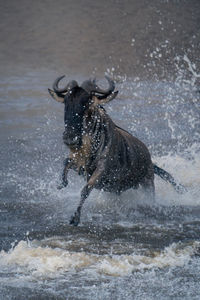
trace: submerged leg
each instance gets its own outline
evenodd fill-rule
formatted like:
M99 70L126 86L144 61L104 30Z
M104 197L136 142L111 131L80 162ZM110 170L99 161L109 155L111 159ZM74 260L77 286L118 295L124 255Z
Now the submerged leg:
M141 184L141 185L144 189L144 191L148 199L151 199L153 202L155 199L155 190L154 179L145 178Z

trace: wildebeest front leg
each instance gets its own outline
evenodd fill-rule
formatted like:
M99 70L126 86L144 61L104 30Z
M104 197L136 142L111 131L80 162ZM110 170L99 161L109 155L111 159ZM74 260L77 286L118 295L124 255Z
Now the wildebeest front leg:
M76 212L74 214L71 218L70 223L71 224L75 226L77 226L79 224L80 220L81 210L84 203L86 199L89 195L91 191L93 188L93 186L91 186L88 184L82 189L81 194L81 199L78 207L77 208Z
M72 217L71 216L70 224L76 226L79 224L80 220L81 210L84 203L86 199L89 195L92 190L95 186L96 182L97 183L101 176L103 170L100 168L101 169L96 169L96 170L91 177L88 182L82 190L81 193L81 199L76 211Z
M67 174L69 169L73 168L74 164L73 160L70 158L66 158L64 161L64 168L62 174L62 180L61 184L56 188L61 189L67 186L68 185Z

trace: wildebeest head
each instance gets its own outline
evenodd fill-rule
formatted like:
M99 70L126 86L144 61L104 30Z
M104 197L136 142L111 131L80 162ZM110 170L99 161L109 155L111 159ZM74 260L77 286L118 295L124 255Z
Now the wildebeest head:
M64 141L68 146L73 147L79 147L81 146L83 131L83 120L85 111L92 105L103 104L110 101L115 98L118 92L114 92L115 86L114 82L108 77L106 77L108 81L109 85L108 89L104 90L98 87L95 80L85 80L80 87L76 81L71 81L63 88L59 88L58 85L59 81L65 77L63 76L57 78L53 84L53 90L49 89L49 93L55 100L59 102L64 103L65 107L64 112L64 116L65 130L63 136Z

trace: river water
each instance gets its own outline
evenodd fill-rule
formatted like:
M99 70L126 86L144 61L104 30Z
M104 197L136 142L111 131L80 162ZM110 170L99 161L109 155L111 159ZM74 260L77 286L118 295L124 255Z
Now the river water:
M148 58L149 64L143 61L145 68L137 67L131 71L127 61L137 58L141 62L142 58L136 38L129 39L130 49L137 48L131 57L128 49L124 56L124 61L120 61L120 55L112 51L112 59L104 60L100 53L94 57L92 49L91 54L94 64L88 63L88 68L79 58L71 69L73 59L69 62L69 58L80 54L78 48L72 54L73 46L70 42L70 32L67 36L70 50L67 57L66 70L63 65L66 57L56 52L61 61L60 65L52 62L48 65L54 51L53 45L45 55L41 47L37 52L41 52L44 61L35 54L28 52L22 38L19 34L19 44L12 48L15 44L14 33L6 38L6 33L10 27L5 26L3 31L5 40L2 53L2 63L0 87L0 177L0 299L148 299L200 299L200 175L200 102L199 83L200 73L198 52L195 46L199 41L196 33L191 32L184 23L192 6L186 0L183 6L187 4L181 25L184 30L184 35L179 37L180 48L173 48L169 35L160 44L152 28L153 49L148 48ZM69 175L69 184L66 189L57 190L61 175L62 163L69 152L62 141L63 123L63 106L51 99L47 92L57 75L62 75L64 70L67 74L66 80L75 79L81 82L90 76L98 76L100 86L106 86L105 73L115 79L119 94L117 98L105 106L108 113L116 123L143 141L149 148L154 162L172 174L177 180L188 188L184 195L177 194L169 184L155 177L156 199L153 204L145 198L141 191L130 190L119 196L94 190L84 204L80 226L74 227L69 225L69 220L77 206L84 180L72 171ZM139 16L144 12L145 20L149 20L147 12L151 13L151 21L154 6L159 17L153 29L164 32L166 19L162 5L167 5L168 1L153 1L154 5L147 8L143 0L140 5L136 2L109 1L108 10L105 14L102 6L86 0L91 17L106 18L114 12L113 21L123 11L124 34L120 33L121 40L128 43L129 33L126 27L130 20L129 9L135 10L136 26L141 35L144 34ZM44 4L35 4L31 14L26 5L26 1L19 1L20 8L9 1L4 6L4 25L13 18L14 22L19 22L16 31L23 30L25 40L31 27L34 40L30 38L30 44L38 39L39 47L50 38L50 31L41 27L41 33L49 32L49 36L36 37L38 29L34 20L42 16L44 24L48 18L59 21L65 10L54 15L55 4L49 0L49 12L44 11ZM90 33L96 33L97 23L92 28L84 23L86 12L80 0L73 4L69 1L70 11L80 15L79 24L83 24ZM177 11L170 5L166 13L172 15L171 22L180 7L180 1L174 1ZM183 52L181 38L191 40L190 47ZM100 48L105 50L110 41L116 47L115 40L106 38ZM82 45L84 53L90 48L92 41L85 40ZM194 0L192 19L194 26L198 5ZM169 54L171 59L171 68L163 56L163 52ZM112 36L118 28L112 27L104 34ZM76 21L71 28L77 35ZM181 31L177 22L173 28ZM145 54L145 42L140 40ZM54 31L59 35L57 24ZM25 26L30 19L29 29ZM81 71L77 72L79 62ZM81 6L83 15L78 11ZM106 25L102 21L100 28ZM15 58L10 54L16 52ZM16 57L16 65L12 63ZM153 72L155 76L147 76Z

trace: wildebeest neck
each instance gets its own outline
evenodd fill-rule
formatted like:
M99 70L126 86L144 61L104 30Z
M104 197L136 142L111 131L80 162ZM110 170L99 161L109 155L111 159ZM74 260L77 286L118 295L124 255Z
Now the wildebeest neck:
M84 128L85 127L87 132L91 138L91 143L92 147L91 151L92 155L98 158L98 153L106 156L106 150L108 147L112 139L111 135L110 137L111 128L115 126L113 122L102 107L100 106L95 106L91 108L90 108L88 112L86 113L85 124Z

